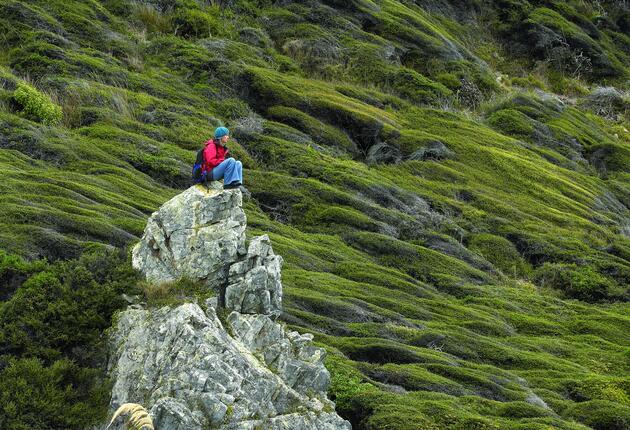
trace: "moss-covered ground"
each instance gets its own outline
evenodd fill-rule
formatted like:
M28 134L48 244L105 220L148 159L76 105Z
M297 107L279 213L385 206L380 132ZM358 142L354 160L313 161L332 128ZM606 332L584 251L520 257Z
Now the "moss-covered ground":
M276 252L284 257L285 321L291 328L314 333L319 344L327 349L336 409L358 429L630 429L630 172L630 10L625 2L495 0L487 2L367 0L286 2L243 0L214 2L145 0L0 1L0 386L0 429L84 428L104 420L108 387L103 382L102 339L115 311L126 304L121 295L143 294L123 252L141 236L148 215L187 186L195 152L219 124L232 129L232 153L245 164L245 181L253 196L245 205L250 235L269 234ZM146 287L148 302L168 303L168 294Z

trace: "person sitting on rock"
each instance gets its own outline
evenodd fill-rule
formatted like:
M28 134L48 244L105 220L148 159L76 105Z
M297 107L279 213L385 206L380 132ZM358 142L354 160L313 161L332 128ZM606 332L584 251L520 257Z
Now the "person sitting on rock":
M234 189L242 186L242 163L229 156L229 150L226 145L230 137L229 130L225 127L218 127L215 131L214 139L210 139L205 143L204 152L204 161L205 163L204 170L208 172L208 178L211 180L224 180L223 189Z

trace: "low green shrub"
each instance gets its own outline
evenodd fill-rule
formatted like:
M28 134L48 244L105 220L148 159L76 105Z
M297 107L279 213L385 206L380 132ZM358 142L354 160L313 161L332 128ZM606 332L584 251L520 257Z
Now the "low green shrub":
M442 72L444 73L439 73L435 76L435 80L443 85L449 89L455 91L461 87L461 81L459 77L455 73L447 72Z
M352 399L363 393L377 390L372 384L365 382L363 377L360 372L353 367L350 361L337 354L329 353L324 362L331 375L331 382L328 391L329 396L335 403L336 408L339 413L346 415L351 415L353 407Z
M488 119L488 124L500 132L510 136L519 137L529 137L535 129L529 118L524 114L514 109L504 109L494 112Z
M380 407L376 407L372 417L366 420L364 425L366 430L378 430L387 429L408 430L439 430L443 428L435 422L434 418L426 415L419 411L412 405L383 405Z
M567 415L583 423L596 430L627 430L630 426L630 406L622 405L608 401L602 400L594 400L577 403L572 406L567 413Z
M529 89L535 89L533 88L544 90L547 88L544 82L537 78L530 75L525 77L514 77L510 79L511 85Z
M604 400L630 406L630 378L608 377L590 377L579 380L568 380L564 385L571 398L578 402L590 400Z
M106 416L111 387L105 376L104 331L111 326L113 313L127 304L121 297L122 292L133 294L138 277L124 251L85 253L80 259L48 264L42 261L30 263L5 254L0 265L3 279L19 284L13 293L0 302L0 406L0 427L10 429L51 429L55 428L80 429L102 422Z
M95 424L104 422L107 416L107 406L110 397L111 383L105 381L101 370L82 367L65 357L46 366L39 358L9 358L0 355L0 427L7 430L30 429L69 429L78 430L91 427Z
M171 24L175 30L175 33L184 37L191 38L205 38L218 33L218 27L217 23L218 19L201 10L195 9L178 9L171 18Z
M60 123L63 118L63 112L61 107L52 102L49 96L44 94L33 87L25 83L18 83L18 84L13 96L16 101L21 105L25 114L34 119L41 122L46 125L55 125Z
M482 233L473 236L468 239L467 247L472 251L480 254L507 275L511 275L515 277L526 277L531 271L531 267L520 255L513 244L505 238L487 233Z
M431 80L411 69L401 68L390 73L387 80L394 91L399 95L417 103L431 103L447 97L453 92L440 83Z
M508 402L504 403L500 409L500 415L511 418L533 418L547 415L551 416L552 412L550 411L523 401L519 401L515 402Z
M575 264L555 263L550 263L546 262L534 272L534 281L542 286L554 288L563 291L570 297L588 301L619 299L622 294L618 289L616 284L610 279L597 272L588 266L579 266Z

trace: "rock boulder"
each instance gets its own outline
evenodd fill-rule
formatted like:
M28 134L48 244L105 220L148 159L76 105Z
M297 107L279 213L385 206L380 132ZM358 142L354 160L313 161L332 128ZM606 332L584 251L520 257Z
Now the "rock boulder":
M170 282L183 276L206 283L207 287L217 293L217 297L206 301L203 308L195 303L157 309L131 308L121 313L111 334L111 353L109 371L114 382L111 403L111 412L124 403L139 403L149 410L157 430L200 430L205 429L350 430L350 424L335 413L334 403L325 396L331 379L323 363L325 351L312 345L312 335L288 331L276 319L282 311L281 257L274 254L268 235L252 238L247 247L245 237L246 222L240 191L194 186L169 201L150 217L144 235L133 251L133 266L144 274L149 282Z

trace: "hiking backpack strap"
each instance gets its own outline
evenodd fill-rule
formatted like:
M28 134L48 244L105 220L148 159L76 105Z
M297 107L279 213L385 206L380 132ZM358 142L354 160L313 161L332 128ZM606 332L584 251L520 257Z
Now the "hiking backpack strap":
M192 169L192 181L194 185L200 183L205 182L205 175L203 171L204 161L204 150L202 147L197 153L195 162Z

